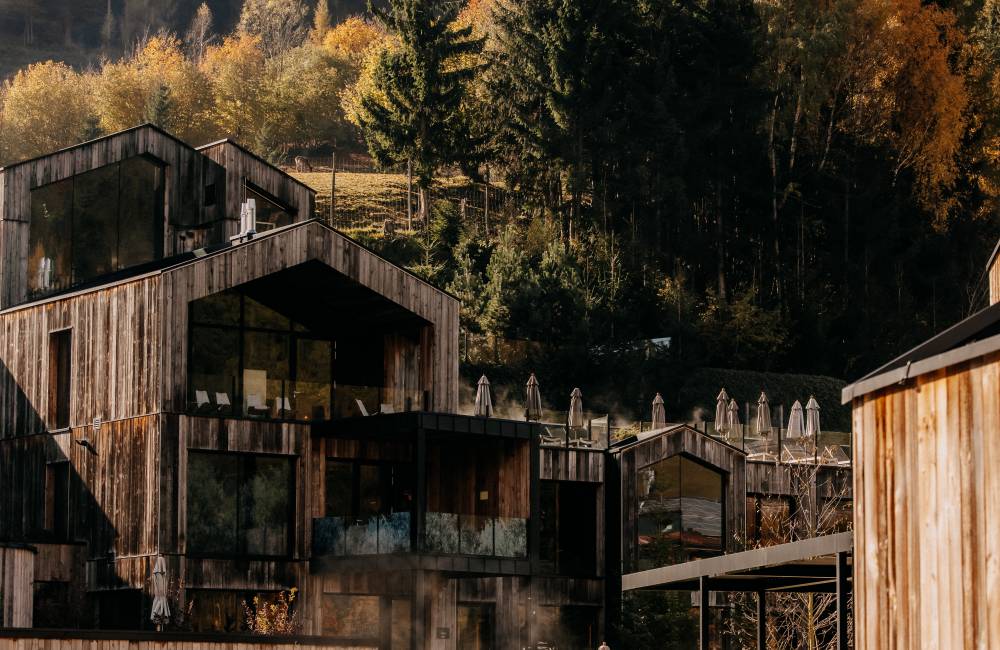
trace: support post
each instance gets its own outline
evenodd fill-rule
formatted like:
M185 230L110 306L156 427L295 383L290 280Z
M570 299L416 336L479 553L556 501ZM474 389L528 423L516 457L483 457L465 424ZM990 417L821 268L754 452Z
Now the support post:
M407 227L411 232L413 228L412 223L412 163L409 159L407 162Z
M766 650L767 611L766 602L766 592L762 590L757 592L757 646L758 650Z
M847 551L837 552L836 561L837 639L837 650L847 650L849 646L848 629L848 601L850 597L850 586L848 582L848 576L849 570L847 562Z
M700 602L699 613L699 635L700 641L699 646L700 650L709 650L710 646L710 639L709 600L710 592L708 586L708 576L699 576L699 598Z
M332 154L331 167L331 187L330 210L330 225L333 227L336 213L336 166L337 162L336 158L336 149L334 149Z

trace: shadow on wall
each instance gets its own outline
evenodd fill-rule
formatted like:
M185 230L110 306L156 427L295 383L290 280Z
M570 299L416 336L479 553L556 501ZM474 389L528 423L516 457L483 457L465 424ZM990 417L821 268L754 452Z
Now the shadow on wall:
M108 422L96 433L91 426L47 432L43 416L36 410L6 365L0 360L0 465L0 541L23 542L36 546L33 627L88 628L96 625L141 628L144 624L139 610L150 611L139 589L145 585L149 575L123 576L115 569L114 554L125 555L137 545L124 543L108 512L115 506L128 516L138 510L136 483L145 482L145 467L134 467L128 452L146 441L141 438L126 446L127 437ZM124 610L125 617L109 615L116 594L127 593L141 605L135 607L135 617ZM98 595L88 595L88 573L91 586L102 590ZM98 482L102 486L103 504L93 489ZM103 621L98 603L105 603Z

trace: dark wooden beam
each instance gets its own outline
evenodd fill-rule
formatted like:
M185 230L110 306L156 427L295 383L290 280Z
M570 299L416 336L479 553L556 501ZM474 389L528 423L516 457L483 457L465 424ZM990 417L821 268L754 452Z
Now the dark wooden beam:
M766 650L767 613L766 598L766 591L757 591L757 646L758 650Z
M700 650L709 650L710 646L710 628L709 605L710 593L707 577L703 576L699 579L699 600L700 604L699 611L699 635L700 641L699 646Z

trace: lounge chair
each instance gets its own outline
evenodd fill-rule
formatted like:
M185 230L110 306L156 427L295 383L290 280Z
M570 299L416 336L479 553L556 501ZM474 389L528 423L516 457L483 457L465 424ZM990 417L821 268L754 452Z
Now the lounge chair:
M356 399L355 401L362 416L367 417L370 415L366 408L364 404L360 399Z
M200 413L206 411L210 405L208 390L195 390L196 411Z
M223 392L216 392L215 397L218 413L231 412L231 402L228 394Z
M260 395L252 394L248 394L246 398L247 414L261 416L267 415L268 411L263 399Z

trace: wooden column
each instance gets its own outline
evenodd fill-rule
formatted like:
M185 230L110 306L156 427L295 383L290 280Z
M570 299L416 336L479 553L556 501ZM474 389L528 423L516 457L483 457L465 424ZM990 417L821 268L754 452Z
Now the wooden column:
M757 593L757 646L758 650L766 650L767 611L766 602L766 592L762 590Z
M837 552L836 563L837 637L837 650L847 650L849 646L848 629L848 601L850 597L850 586L848 582L847 552Z
M699 645L700 650L709 650L710 645L709 612L709 604L710 592L708 586L708 578L702 575L699 579L699 599L700 603L699 612L699 636L700 640Z
M530 424L530 438L529 442L530 458L529 492L530 506L530 517L528 521L529 549L529 560L533 575L540 573L540 531L541 509L540 468L540 446L539 427Z

